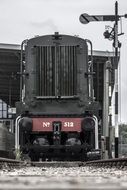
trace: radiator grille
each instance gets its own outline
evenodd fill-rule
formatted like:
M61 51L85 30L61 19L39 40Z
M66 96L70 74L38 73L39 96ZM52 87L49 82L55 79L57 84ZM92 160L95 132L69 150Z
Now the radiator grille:
M73 96L77 94L77 46L37 46L36 49L36 92L38 96Z

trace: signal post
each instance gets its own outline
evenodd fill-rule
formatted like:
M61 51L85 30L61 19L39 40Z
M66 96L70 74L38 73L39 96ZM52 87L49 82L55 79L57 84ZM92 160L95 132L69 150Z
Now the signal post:
M123 15L118 15L118 3L116 0L115 5L115 15L88 15L87 13L81 14L79 19L82 24L87 24L90 22L94 22L103 21L101 22L108 21L115 21L114 26L110 32L107 29L104 33L105 38L110 39L111 39L115 42L113 42L113 46L115 49L115 54L114 59L115 61L114 68L113 68L115 72L114 80L115 96L115 158L118 158L118 140L119 136L118 123L118 60L119 58L118 53L118 49L121 45L119 41L118 40L118 36L123 34L124 33L118 34L118 21L119 21L121 17L127 18L127 14ZM109 135L109 127L111 127L111 115L109 112L109 107L111 107L111 95L109 95L109 92L110 84L108 88L107 80L109 80L108 71L105 66L105 81L104 94L105 100L104 98L105 104L104 102L105 106L104 108L105 110L103 114L105 115L105 118L103 118L104 122L104 127L107 129L104 129L104 134L106 141L106 149L105 152L106 152L105 156L107 159L107 154L108 156L110 151L109 149L111 148L107 148L108 147L110 147L109 142L110 142ZM108 94L108 99L107 97ZM108 154L107 152L108 150Z

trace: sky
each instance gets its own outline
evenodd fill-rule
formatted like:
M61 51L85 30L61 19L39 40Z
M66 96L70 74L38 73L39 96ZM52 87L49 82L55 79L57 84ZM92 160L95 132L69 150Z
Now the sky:
M112 51L112 42L108 40L104 39L103 33L104 33L106 25L113 26L112 22L94 22L84 25L79 22L79 18L80 14L84 13L88 13L90 15L103 15L114 14L115 0L0 0L0 22L1 26L0 33L0 43L20 44L24 39L28 39L37 35L43 35L52 34L57 31L62 34L77 35L80 37L89 39L93 42L93 47L95 50ZM121 69L121 97L119 102L121 102L121 111L119 114L119 122L127 123L127 69L127 19L123 18L122 21L122 30L125 34L119 37L120 42L122 42L121 53L120 65ZM124 15L127 11L127 0L118 0L119 10L119 15ZM119 22L119 33L121 28L121 24Z

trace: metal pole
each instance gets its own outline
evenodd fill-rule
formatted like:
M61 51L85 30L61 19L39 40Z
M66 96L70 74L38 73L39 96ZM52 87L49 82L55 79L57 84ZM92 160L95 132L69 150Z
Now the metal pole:
M22 101L22 95L23 81L23 55L24 45L27 44L28 39L27 41L27 39L23 41L21 45L21 54L20 67L20 101Z
M106 61L105 65L104 66L104 86L103 101L103 134L105 138L105 142L106 144L104 152L104 159L108 159L109 157L109 125L108 121L109 115L109 70L111 66L111 65L110 61Z
M114 27L115 31L114 29L115 34L114 38L115 48L115 158L118 158L118 135L119 137L118 130L118 3L116 0L115 7L115 29Z
M109 150L109 158L112 158L112 128L113 130L112 125L112 80L111 79L112 71L111 58L109 58L109 64L110 62L109 67L109 108L108 115L109 113L108 117L109 131L109 148L108 146ZM114 142L114 139L113 140Z

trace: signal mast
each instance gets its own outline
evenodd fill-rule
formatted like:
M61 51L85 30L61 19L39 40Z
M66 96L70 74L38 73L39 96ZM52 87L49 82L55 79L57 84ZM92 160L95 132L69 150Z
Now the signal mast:
M115 91L115 158L118 158L118 141L119 137L118 122L118 63L119 59L118 52L118 48L122 47L121 46L121 44L118 39L118 36L125 34L123 33L118 34L118 22L122 17L127 18L127 14L123 15L118 15L118 3L116 0L115 5L115 14L113 15L88 15L87 13L81 14L79 19L82 24L88 24L90 22L98 22L103 21L101 22L108 21L114 21L114 26L111 31L107 30L104 33L104 37L107 39L112 39L113 41L113 46L115 50L115 54L114 58L115 62L114 66L115 72L115 85L114 83Z

